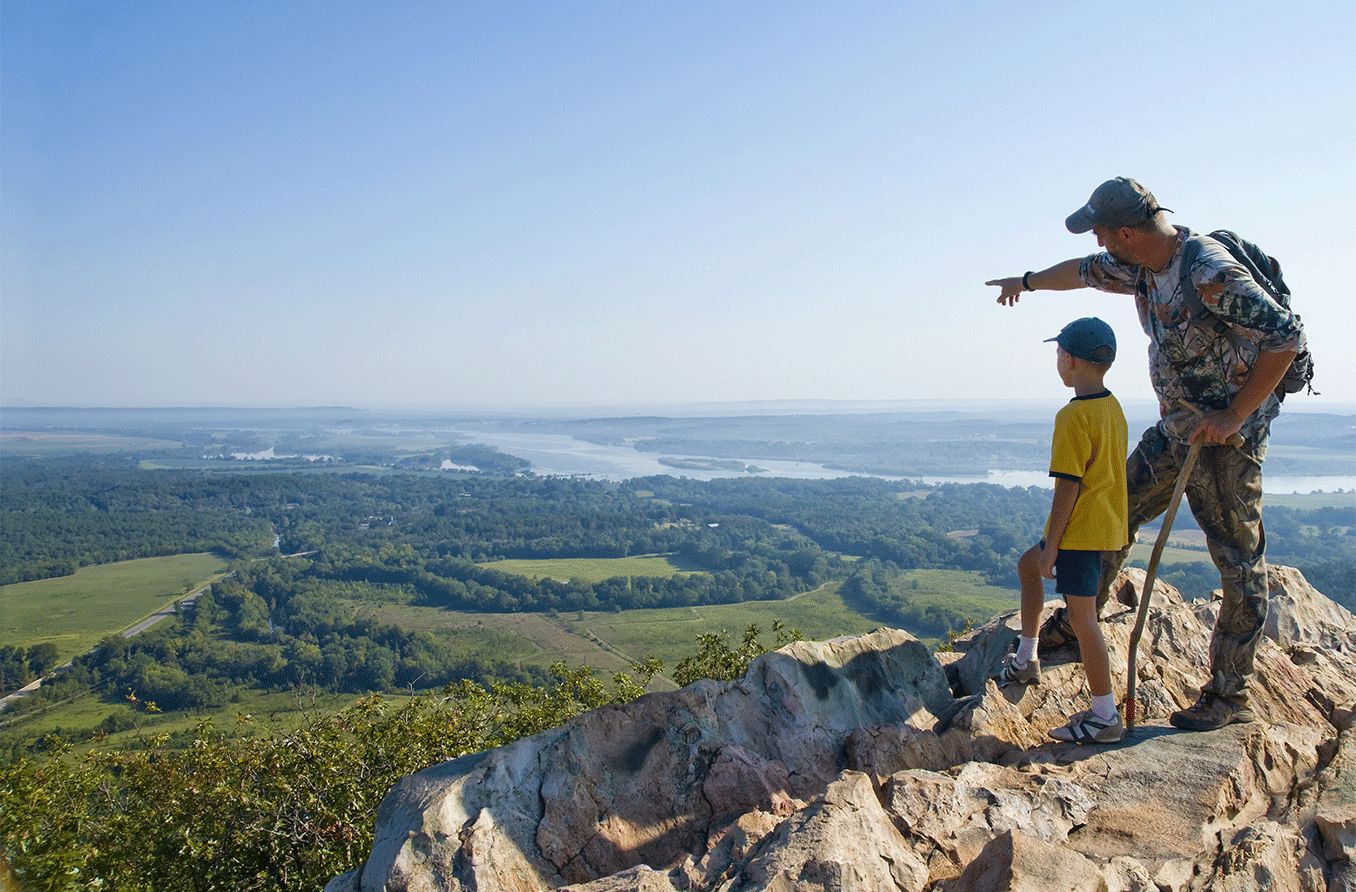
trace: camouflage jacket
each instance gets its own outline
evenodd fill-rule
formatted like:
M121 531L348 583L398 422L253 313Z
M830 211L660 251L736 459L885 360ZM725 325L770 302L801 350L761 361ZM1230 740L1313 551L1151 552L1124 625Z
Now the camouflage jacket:
M1161 273L1121 261L1104 252L1083 258L1078 274L1088 286L1114 293L1134 294L1140 322L1149 339L1149 371L1159 401L1164 431L1176 440L1186 440L1195 424L1195 416L1180 403L1186 403L1205 411L1227 408L1248 377L1259 353L1304 349L1306 335L1296 314L1276 302L1223 247L1207 239L1190 271L1204 305L1239 335L1240 346L1227 336L1190 323L1181 287L1183 246L1191 231L1178 226L1178 244L1170 262ZM1279 400L1271 393L1239 431L1245 438L1264 431L1279 411ZM1217 294L1199 287L1210 282L1224 286Z

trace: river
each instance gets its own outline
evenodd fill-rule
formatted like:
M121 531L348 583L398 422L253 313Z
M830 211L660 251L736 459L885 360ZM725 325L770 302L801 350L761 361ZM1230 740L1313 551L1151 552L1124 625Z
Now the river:
M757 476L802 479L834 479L852 476L869 476L895 480L906 478L895 475L873 474L832 469L818 463L751 458L736 459L765 470L758 475L738 471L672 468L661 463L657 453L642 452L625 445L606 445L586 442L564 434L489 432L457 432L461 438L491 446L530 462L535 473L543 475L576 476L619 481L641 476L668 475L704 480ZM1281 494L1356 490L1356 475L1288 476L1264 476L1264 490L1270 494ZM1052 487L1051 480L1045 470L993 470L984 475L932 476L910 477L926 483L988 483L1012 487ZM683 458L700 457L682 453Z

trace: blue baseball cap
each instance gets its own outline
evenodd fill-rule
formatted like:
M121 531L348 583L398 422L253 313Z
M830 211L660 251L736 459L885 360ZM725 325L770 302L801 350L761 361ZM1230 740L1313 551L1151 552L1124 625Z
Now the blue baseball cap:
M1045 340L1055 342L1068 353L1077 358L1102 364L1110 364L1116 357L1116 341L1114 333L1110 325L1097 317L1085 317L1072 321L1064 327L1057 336Z

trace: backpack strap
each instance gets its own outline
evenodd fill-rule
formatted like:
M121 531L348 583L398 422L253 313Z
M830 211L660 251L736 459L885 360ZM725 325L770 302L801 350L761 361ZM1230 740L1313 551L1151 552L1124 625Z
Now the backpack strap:
M1242 352L1245 344L1251 343L1234 331L1232 327L1205 306L1192 279L1192 269L1207 238L1216 241L1210 236L1203 236L1192 234L1186 238L1183 247L1183 254L1180 270L1180 289L1188 311L1190 324L1214 335L1222 335L1228 338L1235 348ZM1220 243L1222 247L1228 248L1227 244ZM1250 275L1255 271L1249 269Z

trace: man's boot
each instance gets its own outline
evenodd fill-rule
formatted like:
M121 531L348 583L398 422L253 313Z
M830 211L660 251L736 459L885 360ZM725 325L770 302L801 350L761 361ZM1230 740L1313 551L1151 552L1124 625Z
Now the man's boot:
M1247 694L1221 695L1208 688L1202 691L1196 703L1189 707L1172 713L1169 718L1170 724L1180 729L1192 731L1206 731L1215 730L1231 724L1255 721L1255 715L1248 704Z

